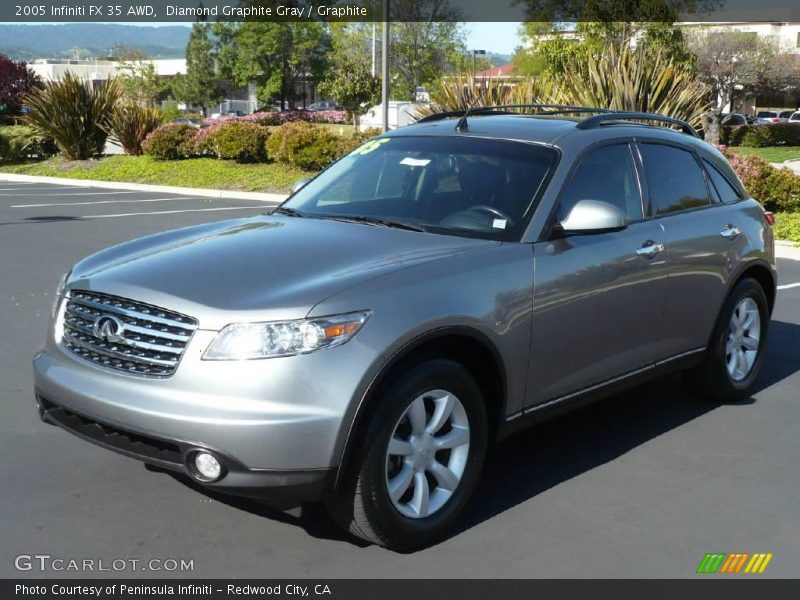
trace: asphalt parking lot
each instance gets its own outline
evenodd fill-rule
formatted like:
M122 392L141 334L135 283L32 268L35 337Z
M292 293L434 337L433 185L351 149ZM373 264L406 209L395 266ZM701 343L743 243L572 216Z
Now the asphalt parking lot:
M0 524L0 577L127 576L390 578L541 577L663 578L692 576L706 552L772 552L774 557L763 577L798 577L800 557L800 285L779 290L764 369L754 397L734 405L712 405L688 394L678 375L664 378L514 437L493 450L477 496L459 533L435 547L405 556L357 543L341 534L316 505L283 511L246 500L206 495L170 475L148 471L140 463L93 446L38 420L33 399L30 360L42 341L57 280L76 260L103 247L160 230L261 213L269 206L252 200L217 200L153 193L0 182ZM192 559L195 570L179 574L159 571L86 572L16 571L13 558L21 554L44 554L67 559ZM782 285L800 284L800 261L778 260Z

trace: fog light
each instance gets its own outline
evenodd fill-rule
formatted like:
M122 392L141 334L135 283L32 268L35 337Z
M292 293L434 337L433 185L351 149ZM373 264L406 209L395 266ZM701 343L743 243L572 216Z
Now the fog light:
M213 481L218 479L222 472L222 468L218 460L211 453L201 451L194 454L194 465L198 473L205 479L209 481Z

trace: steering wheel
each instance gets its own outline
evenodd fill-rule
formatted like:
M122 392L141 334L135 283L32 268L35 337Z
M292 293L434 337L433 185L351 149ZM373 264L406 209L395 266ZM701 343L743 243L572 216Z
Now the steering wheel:
M507 214L500 210L494 207L487 205L477 205L469 208L468 211L482 212L487 213L499 219L506 221L508 225L513 225L513 221Z

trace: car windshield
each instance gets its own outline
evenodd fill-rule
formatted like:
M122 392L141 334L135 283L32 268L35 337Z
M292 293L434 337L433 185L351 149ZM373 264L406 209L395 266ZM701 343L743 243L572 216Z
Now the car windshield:
M367 142L323 172L295 194L281 207L282 211L296 216L350 220L385 226L400 226L456 235L503 240L519 238L534 202L558 156L553 148L527 143L464 137L395 136L377 138Z

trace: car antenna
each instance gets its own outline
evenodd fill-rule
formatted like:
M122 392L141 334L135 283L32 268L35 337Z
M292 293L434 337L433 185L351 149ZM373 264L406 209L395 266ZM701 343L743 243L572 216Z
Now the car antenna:
M464 132L468 131L468 123L467 119L471 108L467 106L465 101L465 110L463 116L459 118L455 128L456 132Z

